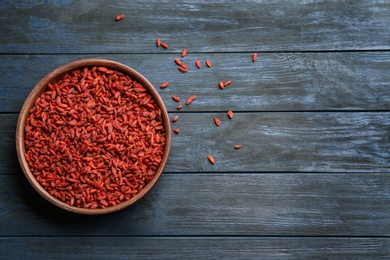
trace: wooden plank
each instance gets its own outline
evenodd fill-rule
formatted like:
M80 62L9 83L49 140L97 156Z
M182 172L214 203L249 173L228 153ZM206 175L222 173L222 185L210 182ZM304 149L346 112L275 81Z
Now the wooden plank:
M177 103L172 101L172 95L177 95L184 100L191 95L198 95L197 105L185 106L182 111L223 111L230 109L237 111L291 111L324 110L390 110L390 73L390 52L360 52L348 53L341 53L297 53L281 54L269 53L259 55L257 63L252 63L250 55L242 53L204 54L190 54L182 60L189 66L189 72L184 74L179 72L176 65L173 61L177 55L170 54L164 55L147 54L133 55L99 55L98 57L115 60L128 65L145 75L158 90L162 97L169 111L176 111ZM95 57L95 55L0 55L0 69L3 75L0 84L1 93L0 98L1 107L0 112L18 112L28 94L39 80L57 67L71 61L79 59ZM219 81L227 81L232 79L232 84L221 90L218 86ZM211 59L214 68L207 68L204 64L205 59ZM204 66L198 70L194 63L195 59L201 60ZM169 80L170 86L164 89L159 88L160 84Z
M38 195L29 185L26 179L21 175L0 175L0 222L0 236L140 236L293 236L331 236L388 237L390 222L390 174L311 174L281 173L247 174L241 173L219 174L215 173L201 174L188 174L164 174L152 191L141 200L129 208L111 215L99 216L82 216L66 212L50 204Z
M23 2L6 1L0 5L2 16L0 20L1 33L0 42L0 53L143 53L178 52L185 47L191 52L243 52L266 51L358 50L388 50L390 46L389 18L390 8L387 1L332 1L328 0L283 2L269 1L247 1L243 4L239 4L235 1L193 1L189 3L150 1L109 1L99 0L92 3L80 1L47 2L43 1ZM166 51L154 47L158 36L171 47ZM115 22L115 17L123 12L126 18L119 22Z
M332 113L296 112L286 113L268 112L266 113L235 113L234 119L229 119L225 113L180 113L178 122L172 123L172 127L181 129L180 135L173 134L171 153L165 169L166 172L227 172L231 171L246 172L268 172L385 172L389 173L390 149L389 135L390 127L390 113L386 112L378 113L358 112L352 113L346 112ZM0 114L2 130L0 134L0 174L14 174L20 171L14 150L15 126L17 119L17 114ZM214 166L207 161L207 155L213 155L216 162ZM221 124L218 128L213 121L214 117L220 118ZM238 150L234 149L235 144L241 144L242 148ZM171 117L177 114L171 113Z
M91 237L30 237L24 238L13 237L9 238L0 238L2 256L6 259L113 259L236 259L280 259L305 258L316 259L320 258L365 259L387 259L390 254L390 242L388 238L275 238L219 237Z
M259 171L334 172L389 172L390 152L389 132L390 128L390 113L328 113L294 113L283 113L274 112L270 113L235 113L234 118L230 120L225 113L186 113L180 114L180 118L173 126L181 130L180 135L174 135L172 149L167 171L181 172L202 171ZM215 165L211 165L206 159L209 154L213 155L216 161ZM214 117L220 118L221 124L218 128L213 121ZM241 144L242 148L236 151L233 147L237 144Z

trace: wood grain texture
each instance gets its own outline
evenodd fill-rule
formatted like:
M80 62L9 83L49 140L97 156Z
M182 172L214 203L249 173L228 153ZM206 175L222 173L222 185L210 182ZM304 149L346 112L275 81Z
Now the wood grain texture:
M29 185L24 176L0 175L0 218L5 225L0 225L0 236L72 236L169 236L175 235L186 236L307 236L357 236L361 237L378 236L389 237L390 215L390 174L297 174L293 173L277 174L245 174L241 173L219 174L215 173L201 174L164 174L151 192L131 207L114 214L93 217L73 214L57 208L39 196Z
M166 171L183 172L194 171L198 172L207 171L217 172L234 171L269 171L278 172L282 171L329 172L389 172L390 152L390 113L324 113L294 113L235 113L234 118L230 120L225 113L182 113L180 119L173 125L181 130L179 135L174 135L170 158L167 165ZM211 165L205 158L209 153L215 158L215 165ZM213 121L214 116L221 120L221 124L218 128ZM235 144L241 144L242 148L238 150L232 149Z
M390 112L376 113L360 112L350 113L346 112L330 113L299 112L283 113L274 112L260 113L235 113L234 119L229 119L225 113L180 113L180 119L172 124L172 128L180 128L180 135L173 134L170 156L165 169L166 172L228 172L232 171L251 172L261 172L265 171L278 172L389 172L390 152ZM0 134L0 174L13 174L20 171L14 152L15 140L15 126L17 119L17 114L2 114L0 117L3 130ZM213 155L216 163L212 166L207 159L207 155ZM213 118L218 117L222 123L219 127L215 126ZM242 148L238 150L234 149L235 144L241 144ZM170 113L171 118L177 113Z
M184 99L192 95L199 96L196 105L184 106L183 111L223 111L230 109L237 111L290 111L335 110L390 110L390 52L359 52L351 53L343 52L341 53L295 53L281 54L269 53L258 55L258 62L252 63L250 54L242 53L200 54L189 54L182 60L189 66L189 72L184 74L179 72L173 59L179 56L171 54L163 55L144 54L108 55L98 55L99 58L110 59L121 62L133 68L143 74L156 87L163 99L169 111L176 111L177 103L172 101L172 95L176 95ZM97 57L93 55L0 55L0 69L3 75L0 84L1 93L0 98L1 107L0 112L19 112L27 95L39 80L56 68L68 62L80 59ZM206 59L212 60L213 68L208 68L204 65L200 70L195 67L195 59L201 60L203 65ZM232 84L221 90L218 86L219 81L227 81L232 79ZM168 80L171 84L165 89L159 89L160 84Z
M219 237L112 237L108 239L99 237L85 238L73 237L45 238L39 237L13 238L0 238L0 242L3 246L2 258L11 259L90 259L93 252L99 252L93 255L94 259L260 259L291 259L304 258L317 259L322 257L344 259L386 259L390 254L390 240L385 238L275 238ZM51 249L52 250L42 250L42 244Z
M0 259L130 259L330 259L388 259L390 255L390 43L390 1L318 0L281 1L257 0L131 1L9 1L0 2L0 148ZM15 149L15 132L18 113L27 95L40 79L55 68L68 62L85 58L107 58L127 64L146 76L158 89L172 117L179 114L179 120L172 125L182 131L173 137L171 154L164 174L152 191L133 206L117 213L103 216L80 216L57 208L39 196L26 180L18 164ZM189 73L180 73L173 61L181 52L186 47L189 53L183 60L189 67ZM178 95L183 100L192 95L198 96L194 102L178 112L171 95ZM155 44L157 37L169 45L169 49L157 48ZM223 91L218 88L218 82L233 80ZM226 110L234 110L234 119L227 119ZM206 158L210 154L214 156L216 165L211 165ZM157 87L165 81L171 82L166 90ZM124 20L115 23L115 16L125 13ZM202 69L195 69L195 59L202 61ZM218 128L212 121L217 116L222 123ZM205 59L211 60L213 68L204 66ZM257 62L252 62L251 57L254 52L258 53ZM235 144L242 144L242 149L234 149Z
M18 115L12 115L0 114L0 130L1 128L0 135L0 174L23 174L18 161L16 151L16 140L15 142L16 128Z
M389 16L390 8L387 1L332 1L328 0L300 1L282 4L277 1L246 1L242 4L236 1L193 1L189 3L150 1L108 1L101 0L92 2L86 1L57 1L49 2L41 1L25 2L3 1L0 5L2 16L0 20L1 33L0 42L0 53L160 53L157 48L150 50L150 46L155 46L155 40L159 37L170 46L166 52L180 52L185 46L191 52L229 52L337 50L381 50L390 48ZM123 12L126 17L119 22L115 22L115 17Z

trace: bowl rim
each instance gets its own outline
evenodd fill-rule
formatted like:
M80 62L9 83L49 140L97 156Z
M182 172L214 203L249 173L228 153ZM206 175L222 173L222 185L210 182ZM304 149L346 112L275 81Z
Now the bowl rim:
M159 179L162 174L169 156L171 143L171 127L168 112L162 99L156 89L142 74L130 67L122 63L113 60L93 58L94 59L83 59L70 62L60 66L50 72L39 81L28 95L20 111L17 123L16 134L16 148L18 160L24 174L29 182L38 193L44 198L56 206L65 210L75 213L87 215L98 215L112 213L123 209L133 204L142 198L145 194L149 192ZM39 183L31 172L25 156L24 130L26 121L29 115L29 111L34 105L35 101L42 93L46 91L48 83L55 83L65 75L75 70L95 66L102 66L119 71L129 76L137 81L145 87L153 97L161 111L166 137L166 141L161 161L153 179L138 193L130 199L114 206L107 207L103 209L99 208L95 209L79 208L68 204L57 199L48 193Z

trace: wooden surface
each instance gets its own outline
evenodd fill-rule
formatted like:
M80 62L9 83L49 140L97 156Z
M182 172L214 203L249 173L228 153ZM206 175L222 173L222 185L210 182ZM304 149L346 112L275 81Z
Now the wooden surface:
M0 142L0 258L9 259L293 259L309 258L388 259L390 255L390 33L390 1L186 1L4 1L0 3ZM84 58L105 58L121 62L139 71L155 85L164 101L171 117L179 115L179 120L171 125L181 130L180 135L174 135L169 159L163 175L152 191L133 206L120 212L103 216L80 216L56 208L39 196L29 185L18 164L15 148L15 133L18 114L28 93L41 78L61 64ZM185 47L189 52L183 60L189 67L189 73L180 73L173 61ZM192 95L198 96L192 104L178 111L171 95L178 95L183 100ZM167 50L154 46L158 37L170 46ZM229 80L233 82L223 90L219 89L218 82ZM213 166L206 160L210 153L217 162ZM195 68L195 59L202 60L202 69ZM165 81L171 82L165 90L157 87ZM222 120L219 128L213 123L214 116ZM115 22L115 16L125 13L123 21ZM227 110L234 110L233 120L226 117ZM250 58L255 51L259 54L255 64ZM207 68L204 63L207 58L212 62L213 68ZM234 144L242 144L242 149L234 150Z

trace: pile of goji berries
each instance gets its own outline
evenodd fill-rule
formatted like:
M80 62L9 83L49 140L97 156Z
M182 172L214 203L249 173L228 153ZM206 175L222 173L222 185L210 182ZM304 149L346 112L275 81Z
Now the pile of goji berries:
M166 140L165 132L160 108L145 87L135 80L120 72L102 67L95 67L72 71L56 83L48 85L48 90L39 97L31 109L25 125L25 157L32 172L42 187L50 194L56 198L72 206L83 208L103 208L116 205L128 200L141 191L154 176L161 162Z

